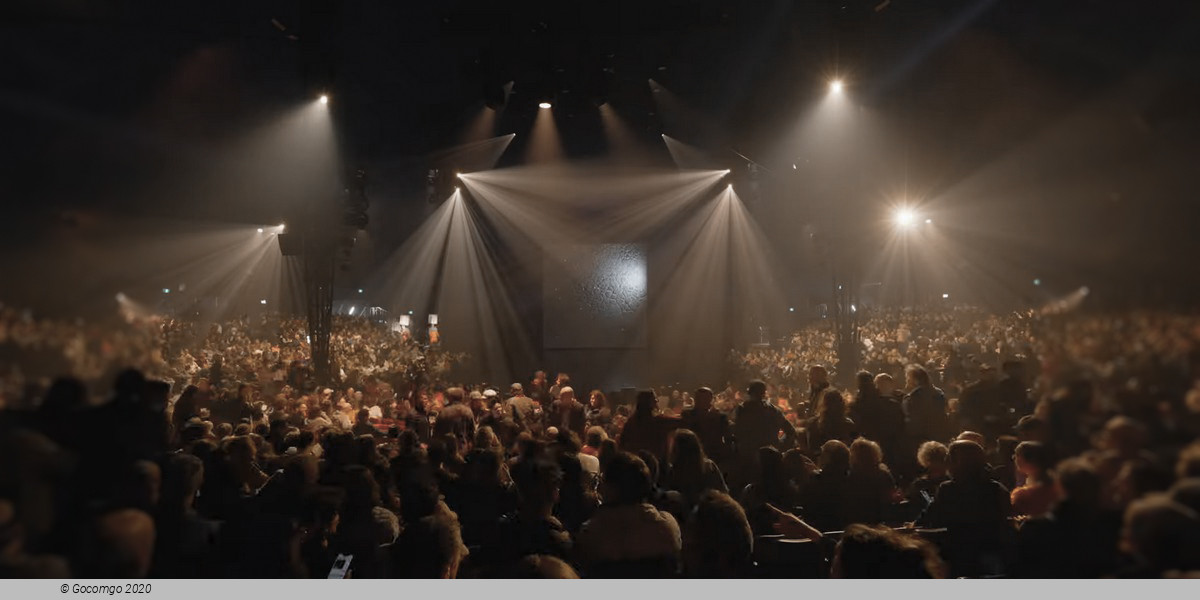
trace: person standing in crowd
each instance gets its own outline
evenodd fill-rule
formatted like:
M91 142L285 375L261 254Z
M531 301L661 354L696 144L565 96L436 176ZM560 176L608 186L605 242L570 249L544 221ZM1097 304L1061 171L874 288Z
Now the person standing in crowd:
M993 439L1007 429L1008 418L1002 412L999 387L997 381L995 368L989 362L979 366L979 379L964 388L958 403L958 422L960 430L971 430L983 433L987 438Z
M765 401L766 385L761 381L753 381L747 389L748 397L744 403L735 409L733 429L740 464L744 470L744 474L751 477L757 473L757 449L763 446L772 446L782 451L792 448L796 442L797 435L794 428L777 408Z
M448 405L438 413L432 432L435 437L449 434L454 436L459 442L459 447L465 447L469 441L474 439L476 426L474 414L464 401L464 389L459 387L454 387L446 390L445 395Z
M837 440L846 443L851 441L855 428L855 423L846 416L847 411L845 400L841 392L835 389L826 389L819 400L816 409L816 414L805 423L809 447L818 447L830 440Z
M666 418L657 414L657 399L653 390L642 390L637 393L634 414L629 417L622 430L618 442L622 451L633 453L644 450L654 454L661 464L668 464L668 440L671 432L679 423L675 420Z
M831 385L828 371L825 367L818 365L812 365L808 368L807 375L808 389L807 400L803 415L810 416L814 413L818 404L824 393Z
M903 403L907 419L907 432L918 443L930 440L941 440L950 438L950 429L947 412L948 406L944 392L932 384L928 371L919 365L910 365L906 370L906 384L909 391Z
M587 427L600 427L606 430L610 426L612 419L612 412L605 394L599 389L590 391L586 412Z
M561 431L571 431L581 438L586 434L586 411L584 406L575 399L573 387L565 386L558 390L558 397L547 412L547 422L555 426Z
M525 395L523 386L519 383L513 383L510 389L510 396L506 402L507 408L513 416L514 420L519 419L525 428L535 435L540 435L543 429L542 412L539 405L531 398Z
M720 466L732 456L733 436L728 417L713 408L714 395L712 389L704 386L695 391L693 408L684 410L681 420L681 427L691 430L700 438L705 454Z

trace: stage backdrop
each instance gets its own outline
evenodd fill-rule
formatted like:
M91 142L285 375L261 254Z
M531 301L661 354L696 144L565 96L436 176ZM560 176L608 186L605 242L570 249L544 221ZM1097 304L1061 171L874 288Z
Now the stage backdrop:
M544 303L543 343L547 363L567 372L584 385L596 385L607 391L635 385L645 385L647 356L647 328L646 317L647 271L646 249L640 244L579 244L558 246L548 249L544 259L543 281ZM584 396L588 390L577 390L577 396Z

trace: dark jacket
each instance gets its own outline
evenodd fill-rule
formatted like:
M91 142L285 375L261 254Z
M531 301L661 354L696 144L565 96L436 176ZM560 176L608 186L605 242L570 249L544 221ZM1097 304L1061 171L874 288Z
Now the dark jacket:
M566 428L574 432L582 439L585 435L587 424L585 408L579 401L572 400L571 404L564 407L560 401L555 401L551 406L548 412L546 422L547 427L553 426L562 430L565 424Z

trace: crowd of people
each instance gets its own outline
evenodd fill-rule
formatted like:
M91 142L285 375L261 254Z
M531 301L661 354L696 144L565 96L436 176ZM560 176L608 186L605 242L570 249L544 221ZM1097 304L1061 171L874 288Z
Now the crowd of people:
M83 324L43 324L13 311L0 312L0 348L47 351L66 357L66 374L43 387L27 379L0 414L0 574L29 577L884 577L1159 577L1200 572L1200 317L1150 312L1115 315L990 315L972 308L941 312L893 311L864 314L862 372L838 373L832 333L816 325L795 334L788 348L741 356L753 380L747 385L612 393L578 386L566 372L499 386L453 384L444 380L454 356L438 356L385 327L364 321L338 321L334 341L340 384L320 386L304 370L304 333L298 322L144 323L117 344L94 341ZM101 375L115 382L97 401L89 383ZM104 372L116 360L134 368Z

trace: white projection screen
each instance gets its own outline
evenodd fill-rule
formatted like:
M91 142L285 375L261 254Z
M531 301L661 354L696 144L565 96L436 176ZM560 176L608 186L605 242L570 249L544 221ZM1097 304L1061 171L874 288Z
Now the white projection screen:
M546 349L618 348L644 348L647 342L646 325L647 264L645 248L639 244L581 244L556 246L548 249L544 261L544 345Z

